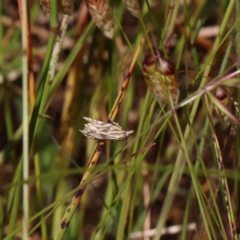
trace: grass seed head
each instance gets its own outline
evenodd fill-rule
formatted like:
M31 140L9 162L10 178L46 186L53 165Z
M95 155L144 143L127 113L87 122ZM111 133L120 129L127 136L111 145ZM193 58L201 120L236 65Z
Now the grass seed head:
M58 8L59 12L61 12L68 15L71 15L73 11L74 7L74 0L58 0ZM49 13L51 12L51 0L40 0L41 6L42 4L43 10L44 12Z
M140 8L139 1L137 0L122 0L122 1L125 5L126 7L130 12L133 16L138 17L140 13Z
M113 15L109 6L104 0L87 0L86 3L89 11L96 25L99 27L106 37L112 39L114 32L114 27L115 23Z
M159 103L161 105L166 105L169 101L169 92L175 105L178 99L179 91L178 83L175 77L175 68L173 63L164 57L162 51L153 47L150 51L149 49L146 54L142 63L142 68L144 77L147 85L149 89L152 93L154 97Z

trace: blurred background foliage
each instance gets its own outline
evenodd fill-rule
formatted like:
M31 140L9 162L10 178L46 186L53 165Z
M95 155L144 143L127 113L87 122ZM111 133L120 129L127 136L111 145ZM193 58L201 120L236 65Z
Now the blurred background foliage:
M238 69L239 52L238 48L239 28L238 1L201 1L193 0L179 1L161 0L85 1L75 0L74 5L71 0L60 1L57 10L59 25L68 13L68 25L53 80L44 71L45 61L52 53L48 47L52 36L50 20L52 12L48 1L32 1L27 1L31 44L27 48L31 57L27 66L30 73L28 80L29 92L28 99L29 103L30 133L29 178L27 182L29 189L29 215L30 219L28 223L29 239L50 239L58 227L74 192L86 170L87 163L91 157L96 141L88 139L79 132L85 123L83 116L106 122L115 100L127 74L134 54L144 36L146 41L138 57L123 101L115 121L125 130L135 130L125 141L107 142L97 164L91 170L91 174L87 181L87 188L68 227L63 239L227 239L231 239L231 231L225 199L225 188L220 181L221 172L218 167L218 157L212 136L215 132L219 142L229 187L229 200L233 207L232 217L239 224L239 176L239 128L233 124L237 114L236 107L239 97L236 87L217 86L220 96L213 90L217 100L212 104L210 99L211 110L209 116L202 86L213 83ZM22 192L23 180L21 170L23 147L22 149L23 95L21 23L19 13L19 2L12 0L0 1L0 166L0 239L22 239L23 211ZM180 92L178 101L181 105L173 112L169 111L174 105L159 105L154 99L145 82L142 68L142 62L148 48L153 46L161 49L165 58L170 60L175 66L173 74ZM38 102L40 107L39 113L32 111ZM175 232L168 227L181 227ZM37 121L36 126L32 122L35 117ZM44 88L42 98L39 92ZM209 126L212 121L214 129ZM51 67L49 61L46 68ZM54 38L55 43L60 39Z

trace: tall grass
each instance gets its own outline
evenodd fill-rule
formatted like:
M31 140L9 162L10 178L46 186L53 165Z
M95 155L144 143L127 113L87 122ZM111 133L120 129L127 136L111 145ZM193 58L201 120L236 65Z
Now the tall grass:
M239 239L235 225L239 217L239 120L237 89L239 85L237 76L239 48L238 41L239 16L233 11L239 7L234 1L161 1L142 1L139 8L135 1L109 1L104 11L108 9L107 21L111 25L103 26L104 20L91 10L92 21L85 2L76 1L71 15L52 0L48 13L43 13L39 2L19 1L17 5L13 0L0 3L1 16L0 27L0 67L1 71L0 88L1 113L0 166L1 191L0 239L50 239L166 239ZM155 101L144 80L142 69L142 64L147 48L152 45L161 49L165 57L175 64L175 76L178 82L180 93L178 103L161 106ZM98 141L88 139L79 132L85 123L83 115L104 122L110 118L119 124L123 130L135 130L125 141ZM216 89L222 90L222 97L218 97ZM93 1L88 0L88 6L90 10ZM28 24L32 34L28 39ZM103 11L96 9L101 16Z

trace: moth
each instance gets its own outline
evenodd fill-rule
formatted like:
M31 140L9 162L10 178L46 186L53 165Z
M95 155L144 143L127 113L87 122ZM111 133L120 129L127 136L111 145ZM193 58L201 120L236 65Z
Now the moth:
M88 123L84 125L84 129L79 131L81 132L87 137L91 139L98 140L109 140L118 141L126 139L129 135L133 133L135 131L125 131L116 123L112 121L109 123L107 123L95 120L87 117L83 117Z

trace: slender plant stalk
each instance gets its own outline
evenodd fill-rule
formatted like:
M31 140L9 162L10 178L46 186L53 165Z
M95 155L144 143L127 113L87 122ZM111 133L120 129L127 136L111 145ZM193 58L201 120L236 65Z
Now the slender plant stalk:
M29 211L29 187L27 181L29 177L29 146L28 111L28 67L27 48L28 44L27 43L27 31L28 27L27 18L28 20L27 13L27 1L25 0L19 0L18 3L19 3L21 23L22 29L22 85L23 91L22 95L23 109L23 180L26 181L23 185L23 239L27 239L28 237L28 231Z
M226 205L228 218L229 224L231 231L232 239L237 240L238 240L236 229L236 224L234 218L231 202L231 199L228 186L227 180L226 178L224 166L221 152L218 140L214 130L214 125L211 116L210 112L210 108L208 100L206 96L205 97L206 103L208 116L213 139L214 146L217 159L222 184L224 193L224 197Z
M62 238L65 233L68 226L77 207L86 188L86 185L83 186L84 182L87 180L90 175L91 170L97 163L100 155L102 151L105 144L105 142L103 141L99 141L94 150L92 156L88 162L87 168L79 184L80 189L75 193L63 217L59 227L52 239L54 240L58 240L62 239ZM127 74L120 91L115 101L115 103L109 115L109 120L113 121L115 118L119 110L128 85L131 77L134 65L141 50L142 46L144 42L144 39L143 39L137 49L134 56Z
M3 7L3 3L1 0L0 5L0 41L2 44L3 40L3 24L2 19ZM3 62L4 57L3 50L3 46L4 45L0 44L0 65L2 68L4 61Z
M6 239L10 240L13 239L14 234L11 233L15 230L16 219L17 220L18 211L18 207L20 203L21 188L19 184L18 183L22 178L22 162L23 164L22 158L15 172L13 181L14 185L10 190L6 212L9 213L11 208L11 215L9 223L8 233Z
M51 0L50 2L51 10L50 8L51 12L51 17L50 22L51 30L54 32L56 32L58 27L58 0Z
M140 43L140 44L137 49L135 53L127 74L123 83L122 88L117 97L111 111L109 115L109 119L114 120L118 112L123 99L124 95L126 91L126 89L130 80L130 79L133 69L134 66L143 44L144 44L145 40L144 38L143 38Z
M41 209L44 205L43 202L43 198L42 183L40 179L41 175L40 161L39 157L39 153L37 153L36 155L35 153L34 160L35 174L37 178L36 183L36 192L38 205ZM44 214L41 214L41 229L42 237L43 239L47 239L47 229L46 220L43 218L45 217Z

